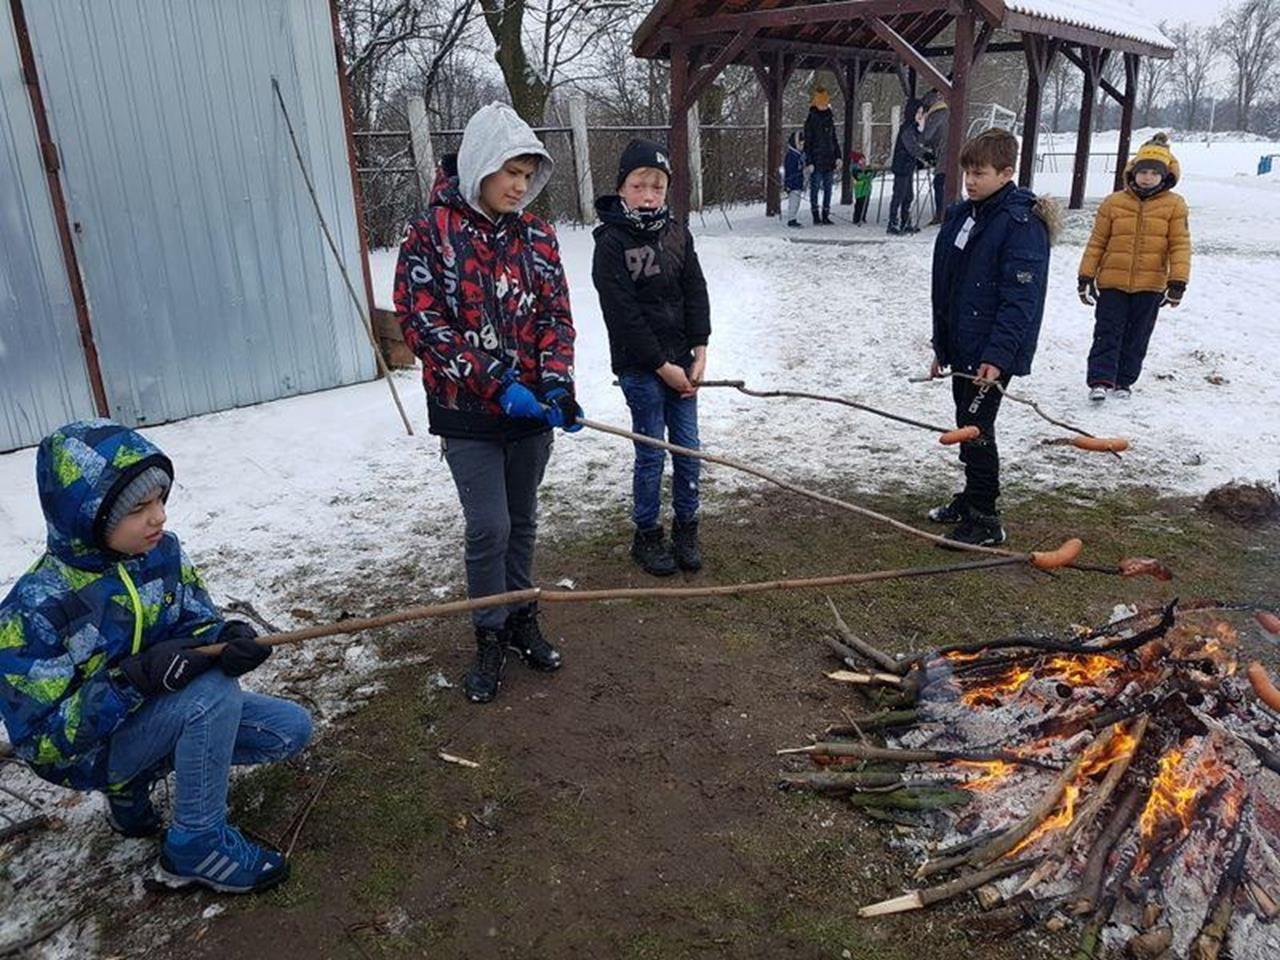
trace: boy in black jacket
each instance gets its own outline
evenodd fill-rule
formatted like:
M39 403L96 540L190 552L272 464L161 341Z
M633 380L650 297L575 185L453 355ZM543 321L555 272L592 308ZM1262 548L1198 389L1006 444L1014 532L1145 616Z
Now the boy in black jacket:
M634 432L698 449L696 393L705 368L710 325L706 286L688 229L670 217L666 199L671 170L666 148L650 141L637 139L628 144L620 159L616 194L598 198L595 207L602 223L595 230L593 275L610 341L612 366L630 407ZM633 517L636 527L631 556L650 574L661 576L701 568L697 523L699 460L673 456L673 531L670 545L660 523L660 491L666 452L636 443L633 479Z

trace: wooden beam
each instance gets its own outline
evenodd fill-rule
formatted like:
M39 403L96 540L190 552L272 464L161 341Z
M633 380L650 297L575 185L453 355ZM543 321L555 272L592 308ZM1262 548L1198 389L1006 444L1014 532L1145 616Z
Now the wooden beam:
M808 55L845 60L864 60L890 62L896 61L896 56L892 51L858 47L847 47L838 45L764 37L758 40L753 46L765 52L781 51L802 55Z
M679 42L670 48L671 61L670 78L670 130L669 145L672 165L671 202L672 213L678 223L687 223L690 185L689 138L687 108L687 96L690 53L688 46Z
M875 17L867 22L875 33L894 49L902 60L915 69L931 86L946 95L952 90L952 85L940 71L882 19ZM972 38L964 44L957 42L967 55L966 60L972 59ZM972 16L968 14L962 16Z
M767 103L766 124L766 170L768 174L768 185L766 193L766 216L781 215L781 185L776 173L783 160L783 96L789 71L784 54L780 51L772 55L769 72L771 81L771 87Z
M1122 52L1130 52L1163 59L1172 58L1174 50L1100 31L1006 10L1002 23L1003 29L1017 33L1032 33L1052 36L1062 41Z
M1022 38L1028 70L1027 88L1018 182L1020 186L1031 188L1034 183L1034 165L1037 147L1045 77L1058 51L1058 41L1034 34L1023 34Z
M1098 76L1098 86L1116 102L1123 106L1125 96L1107 80L1103 76ZM1063 46L1063 54L1082 71L1086 69L1085 63L1080 54L1068 47ZM1105 53L1109 55L1111 51L1107 50Z
M1083 205L1087 184L1088 162L1091 149L1094 104L1100 75L1109 51L1087 46L1081 49L1082 82L1081 105L1069 208L1080 209Z
M678 25L679 32L687 37L701 34L743 29L749 26L769 29L845 20L863 20L874 17L933 12L940 6L940 0L836 0L829 3L815 3L702 17L693 16Z
M849 159L853 149L856 103L861 81L865 75L866 65L858 60L847 65L846 72L842 86L844 94L844 134L841 173L841 205L853 204L853 187Z
M1122 112L1113 189L1119 191L1125 187L1125 169L1128 163L1132 134L1134 109L1136 104L1140 66L1140 57L1136 54L1124 53L1125 82L1125 96L1122 102Z
M984 21L975 44L973 56L974 63L981 58L988 49L990 41L995 31L995 25L990 21Z
M1023 51L1023 44L1019 41L1004 41L1000 42L988 42L981 52L986 53L1010 53ZM917 48L922 55L932 58L953 56L955 49L954 45L937 45ZM981 41L981 34L978 40Z
M948 137L946 153L939 171L945 175L944 186L943 209L960 196L960 164L959 160L965 129L969 75L974 47L975 17L970 9L957 16L955 22L955 42L957 50L953 66L953 77L949 87L949 93L942 93L948 104ZM944 210L937 210L936 215L940 217Z
M758 32L758 28L749 28L738 32L709 65L701 69L691 80L686 94L687 100L685 107L692 105L719 75L725 67L739 56Z

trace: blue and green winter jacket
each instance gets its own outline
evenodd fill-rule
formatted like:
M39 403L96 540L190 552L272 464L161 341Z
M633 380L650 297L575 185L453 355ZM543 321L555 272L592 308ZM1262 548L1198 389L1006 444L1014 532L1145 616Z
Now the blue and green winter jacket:
M37 458L37 484L48 530L46 552L0 603L0 716L15 751L43 779L76 789L107 789L107 748L112 734L144 700L113 669L123 658L164 640L187 637L213 641L224 623L173 533L166 533L156 547L144 555L130 557L110 552L103 546L107 508L127 483L148 467L161 466L172 475L170 461L142 435L106 419L68 424L41 442Z

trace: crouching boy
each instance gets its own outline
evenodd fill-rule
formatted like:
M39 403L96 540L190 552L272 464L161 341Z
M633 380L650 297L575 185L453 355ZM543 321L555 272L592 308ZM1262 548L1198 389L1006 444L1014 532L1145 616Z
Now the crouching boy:
M247 623L221 618L174 533L165 532L165 505L175 474L170 460L141 435L107 419L69 424L42 440L37 457L37 483L48 530L46 552L0 603L0 713L16 753L38 776L67 788L105 792L109 825L127 837L158 835L163 824L149 796L154 782L174 772L172 815L156 868L156 879L169 886L199 885L223 892L241 893L264 890L288 878L284 855L247 840L226 818L230 766L274 762L296 755L312 736L310 715L298 704L242 690L236 678L260 665L270 652ZM223 645L217 655L196 649L211 644Z
M964 144L960 156L967 199L950 205L935 244L932 275L933 361L929 375L937 377L950 367L957 426L977 425L981 435L960 445L960 458L964 466L965 486L948 504L929 511L930 520L956 526L947 537L965 544L994 546L1007 539L996 504L1000 492L995 420L1010 377L1029 375L1042 319L1047 285L1051 237L1060 215L1056 204L1012 183L1019 142L1010 132L998 128L985 131Z

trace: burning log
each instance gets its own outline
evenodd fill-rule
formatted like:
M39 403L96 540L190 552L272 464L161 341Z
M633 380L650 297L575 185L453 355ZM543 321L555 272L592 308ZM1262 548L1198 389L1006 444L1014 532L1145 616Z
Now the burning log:
M819 742L802 747L786 748L776 751L777 755L804 754L823 756L852 757L867 760L907 763L951 763L959 761L990 762L994 761L1040 767L1047 766L1040 760L1004 751L969 752L926 750L903 750L853 742Z
M932 810L964 805L970 802L972 798L968 791L935 787L919 787L909 786L886 792L869 792L851 793L848 798L849 803L859 808L889 808L905 810Z
M1248 817L1242 815L1237 828L1235 849L1221 878L1210 906L1206 921L1192 945L1191 952L1192 960L1217 960L1223 948L1235 908L1234 903L1236 894L1243 880L1245 863L1250 845L1250 835L1245 827Z
M997 865L965 875L952 881L933 887L911 890L901 896L860 908L857 915L864 918L914 910L944 901L998 879L1017 873L1034 865L1038 860L1026 859Z

